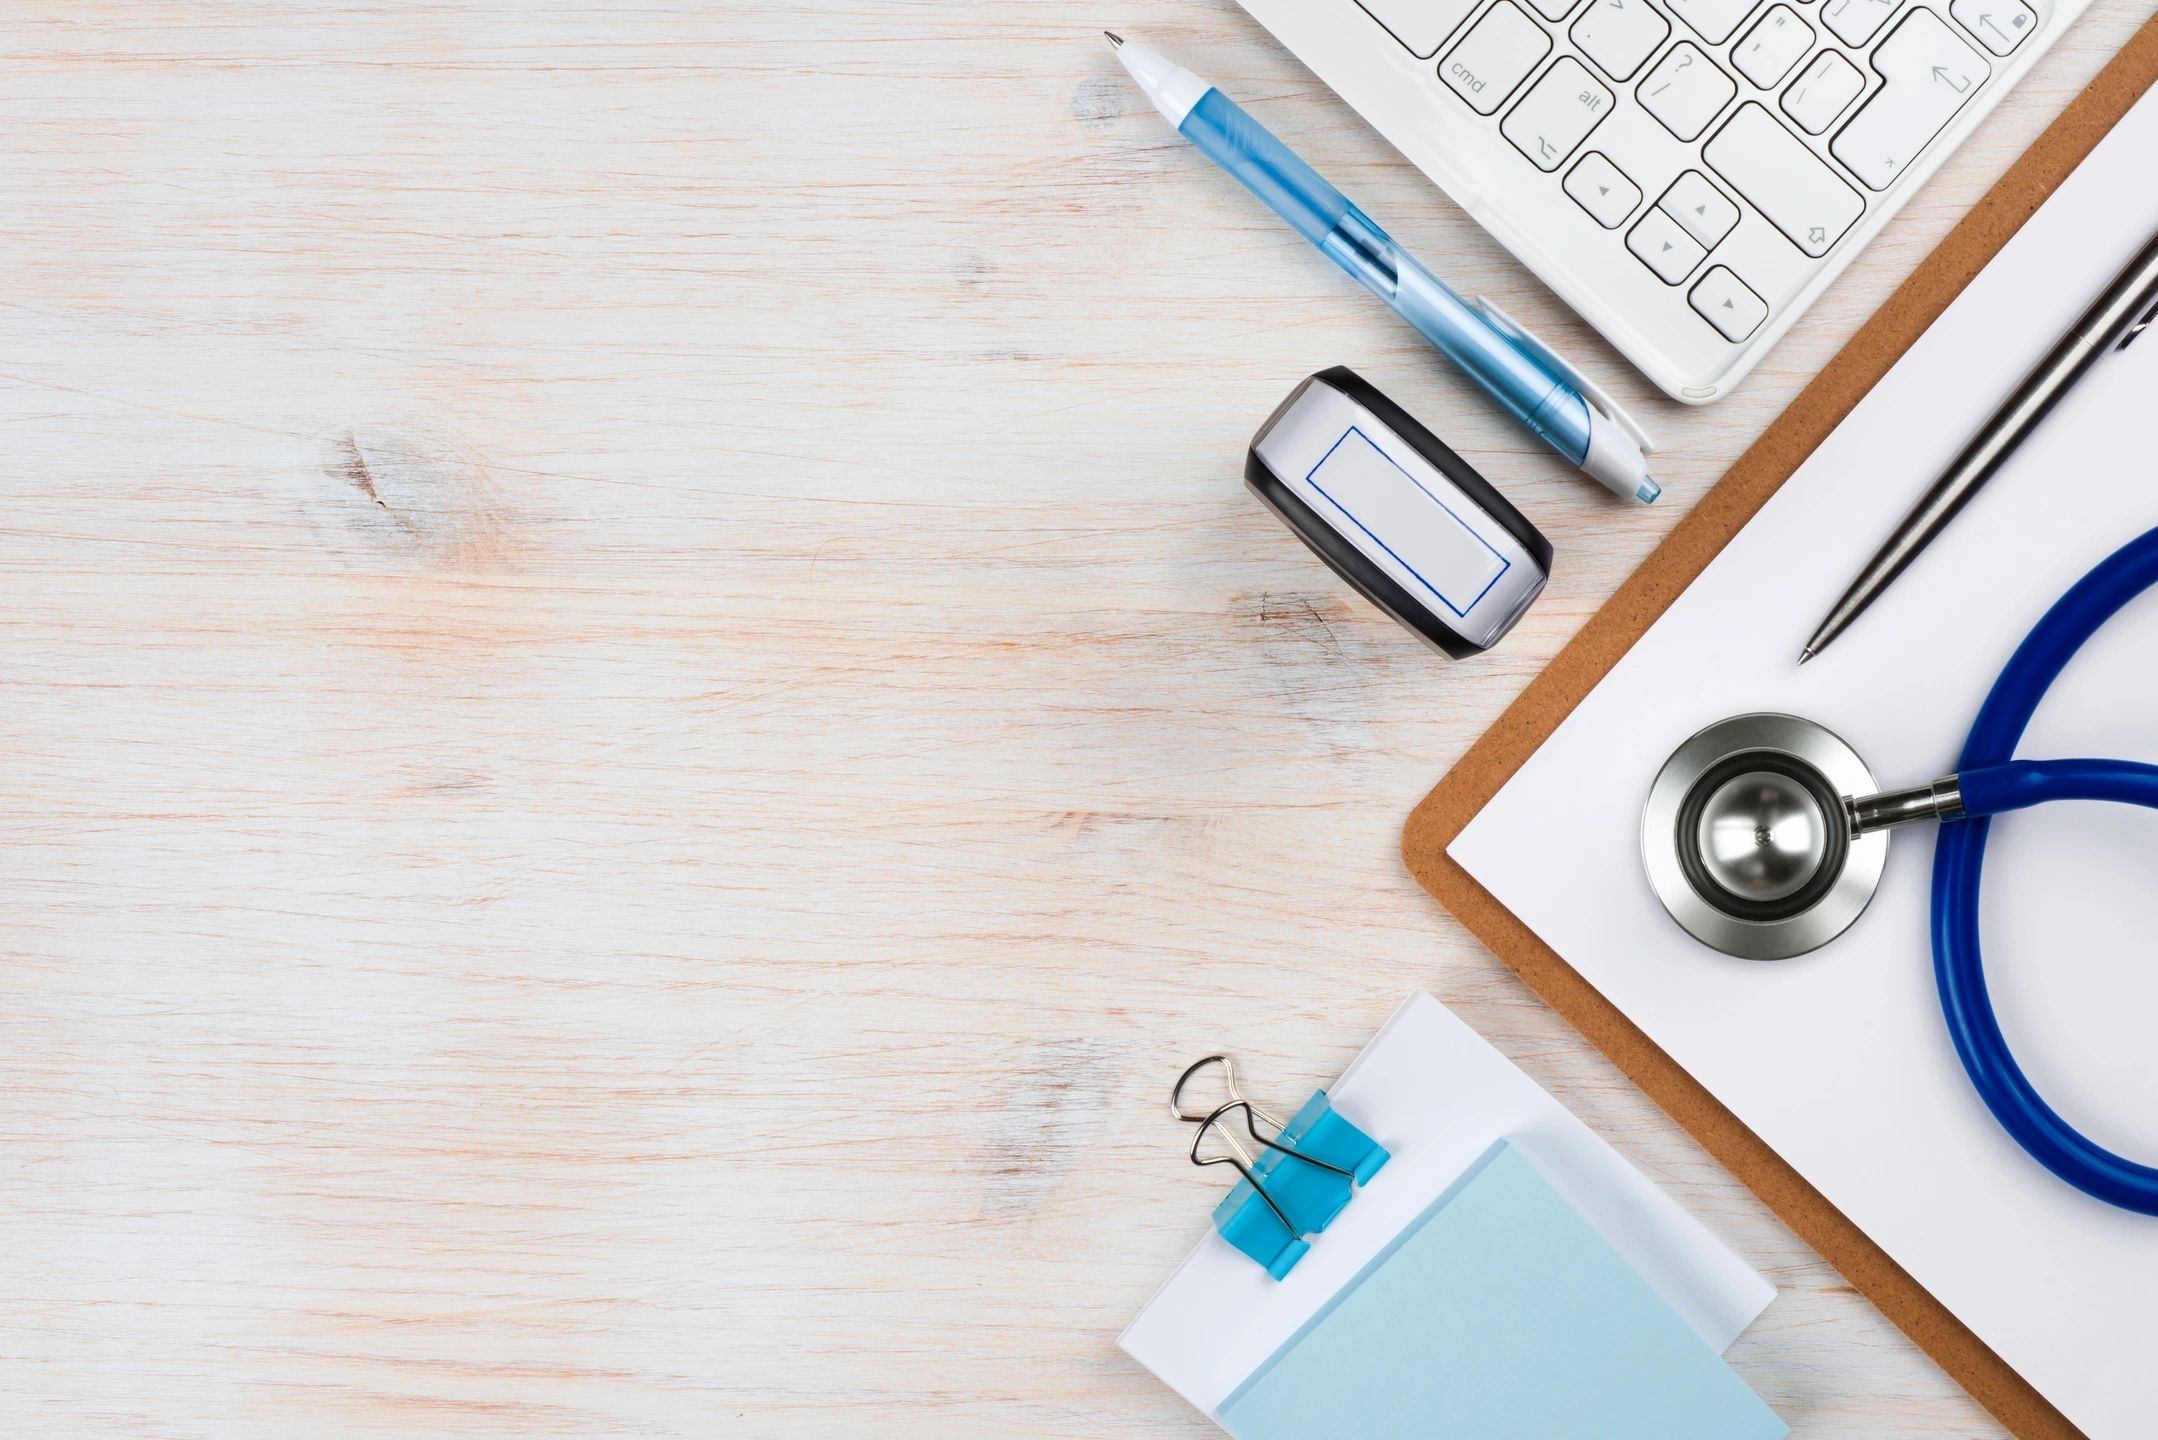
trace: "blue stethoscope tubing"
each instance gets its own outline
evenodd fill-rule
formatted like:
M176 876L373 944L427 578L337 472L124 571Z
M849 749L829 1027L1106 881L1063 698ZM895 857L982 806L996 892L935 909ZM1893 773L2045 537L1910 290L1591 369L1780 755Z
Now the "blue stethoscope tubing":
M2030 632L2002 671L1973 721L1957 771L1966 819L1941 826L1934 855L1931 928L1936 980L1949 1032L1969 1079L1998 1122L2030 1154L2058 1177L2101 1201L2147 1215L2158 1215L2158 1169L2116 1155L2082 1135L2044 1101L2013 1058L1987 994L1979 936L1979 890L1990 815L2056 800L2106 800L2158 808L2158 766L2113 760L2014 761L2013 752L2051 684L2086 641L2125 605L2158 582L2158 530L2153 528L2109 555L2061 597Z

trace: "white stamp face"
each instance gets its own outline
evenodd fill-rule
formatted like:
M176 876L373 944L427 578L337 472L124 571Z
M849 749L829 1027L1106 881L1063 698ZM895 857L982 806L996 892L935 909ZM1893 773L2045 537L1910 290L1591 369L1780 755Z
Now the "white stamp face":
M1379 575L1394 583L1418 613L1393 617L1427 637L1434 624L1473 649L1487 648L1506 633L1544 586L1547 572L1519 535L1415 445L1349 395L1316 376L1255 441L1252 453L1275 481ZM1336 565L1354 585L1391 614L1397 610L1363 578ZM1284 512L1283 520L1300 530L1310 521Z

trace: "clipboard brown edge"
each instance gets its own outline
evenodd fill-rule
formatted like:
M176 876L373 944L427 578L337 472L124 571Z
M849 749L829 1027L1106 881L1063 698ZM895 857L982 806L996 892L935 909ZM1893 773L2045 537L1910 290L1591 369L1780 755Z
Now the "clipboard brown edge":
M1584 1035L2020 1440L2083 1440L2081 1432L1881 1249L1446 854L1447 845L1935 319L2158 78L2158 17L2152 18L2122 49L1511 705L1413 811L1405 826L1401 851L1411 874L1462 924Z

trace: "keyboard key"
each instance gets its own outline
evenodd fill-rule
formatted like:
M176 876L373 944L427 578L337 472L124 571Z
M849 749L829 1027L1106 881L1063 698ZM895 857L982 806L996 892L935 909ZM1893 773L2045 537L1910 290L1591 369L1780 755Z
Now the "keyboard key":
M1809 256L1821 257L1864 212L1864 199L1758 103L1746 103L1703 149L1703 161Z
M1659 208L1648 211L1627 237L1627 247L1666 283L1676 285L1705 257L1706 251Z
M1756 330L1767 315L1767 305L1726 266L1710 267L1688 296L1692 308L1710 322L1727 339L1735 343L1744 340Z
M1694 141L1736 93L1736 83L1690 42L1681 42L1667 52L1636 90L1642 105L1681 141Z
M1736 68L1757 86L1766 89L1775 87L1811 47L1815 36L1814 29L1786 5L1778 4L1767 11L1747 35L1732 51L1731 59Z
M1613 96L1578 61L1567 55L1554 63L1509 114L1501 127L1502 133L1542 171L1558 168L1611 108Z
M1489 115L1496 111L1551 48L1551 40L1544 28L1509 0L1498 0L1440 63L1441 78L1479 113Z
M1616 81L1628 81L1671 31L1669 22L1645 0L1593 0L1569 32L1576 46ZM2001 0L1982 0L1982 3L2001 3Z
M1418 59L1429 59L1475 8L1475 0L1358 0L1361 7Z
M1658 204L1706 249L1714 249L1739 221L1739 209L1698 172L1688 170L1673 184Z
M1566 176L1562 186L1571 198L1607 229L1616 229L1639 204L1642 197L1640 189L1603 154L1591 150Z
M1823 50L1783 95L1781 104L1786 113L1808 134L1820 134L1839 116L1862 91L1865 82L1861 72L1838 52Z
M1866 45L1898 7L1900 0L1830 0L1822 12L1822 19L1833 33L1846 44L1857 47Z
M2036 17L2033 11L2019 0L1952 0L1949 14L1997 56L2008 56L2036 27Z
M1722 44L1737 28L1740 23L1754 8L1758 0L1668 0L1671 9L1704 39L1712 44Z
M1990 70L1984 60L1930 9L1914 9L1874 51L1872 65L1883 76L1883 85L1831 142L1830 151L1872 190L1886 189L1987 78Z

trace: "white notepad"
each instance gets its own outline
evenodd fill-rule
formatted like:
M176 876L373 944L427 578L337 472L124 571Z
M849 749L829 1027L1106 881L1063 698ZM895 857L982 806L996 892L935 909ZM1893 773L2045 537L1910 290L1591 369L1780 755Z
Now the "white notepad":
M1289 1275L1278 1282L1211 1230L1118 1341L1124 1349L1211 1418L1229 1396L1499 1139L1508 1139L1714 1352L1721 1353L1773 1298L1774 1288L1534 1082L1431 996L1417 993L1404 1003L1327 1092L1332 1106L1392 1153L1385 1167L1356 1195Z
M1951 770L1980 699L2027 628L2094 562L2158 521L2158 337L2102 360L1998 478L1852 630L1804 670L1792 664L1812 625L1939 468L2158 225L2158 93L2147 95L1455 841L1448 853L2094 1440L2154 1434L2158 1382L2158 1221L2103 1206L2048 1175L1997 1127L1967 1082L1944 1028L1932 978L1927 923L1931 834L1896 834L1880 894L1853 930L1816 955L1767 966L1723 959L1690 940L1658 907L1639 864L1638 823L1649 784L1671 749L1700 726L1745 710L1783 710L1820 720L1854 744L1884 788L1924 782ZM2114 805L2056 805L1994 821L1982 909L1988 981L2010 1043L2041 1093L2102 1145L2158 1163L2158 815ZM2070 666L2038 712L2020 754L2158 760L2158 597L2144 596L2115 619Z

